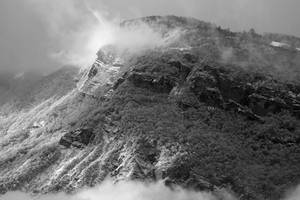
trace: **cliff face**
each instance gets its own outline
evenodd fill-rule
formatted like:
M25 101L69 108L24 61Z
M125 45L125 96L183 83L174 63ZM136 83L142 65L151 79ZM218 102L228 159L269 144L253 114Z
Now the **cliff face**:
M300 179L300 125L299 120L300 106L299 63L300 52L294 49L281 48L270 45L268 37L252 33L234 33L197 20L170 16L172 17L151 17L124 22L121 26L137 26L142 21L166 37L176 29L180 33L175 40L169 41L153 49L144 49L137 52L121 51L115 46L108 46L99 50L96 62L88 69L82 72L76 88L65 95L56 99L50 98L12 119L9 125L3 123L0 157L0 191L19 190L42 193L61 191L73 191L84 186L95 186L109 176L116 181L135 179L145 181L164 180L168 186L178 185L199 190L210 190L216 193L224 188L235 193L242 199L279 199L285 190L298 184Z

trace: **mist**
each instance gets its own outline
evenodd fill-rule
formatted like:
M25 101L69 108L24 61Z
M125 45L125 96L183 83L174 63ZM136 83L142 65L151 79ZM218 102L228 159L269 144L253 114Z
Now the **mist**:
M97 51L102 47L109 44L115 45L121 49L129 49L133 51L138 51L142 48L152 48L158 46L163 45L165 41L170 40L167 38L163 38L160 34L156 32L147 25L142 23L137 26L131 27L121 27L119 22L123 21L117 17L112 17L108 15L108 11L99 8L95 9L85 1L81 1L67 0L63 1L57 0L50 1L42 0L27 0L30 5L41 18L45 26L50 37L57 42L59 48L49 53L50 58L54 59L63 65L76 65L82 67L90 66L95 61Z
M234 196L224 191L220 192L220 194L216 196L211 193L205 192L197 192L183 189L179 187L171 189L165 186L162 182L152 183L147 184L145 183L130 181L126 182L122 182L115 184L111 181L108 180L100 185L94 188L85 189L75 194L69 195L63 193L53 194L34 196L24 193L20 192L10 192L1 197L0 198L2 200L65 200L128 200L217 200L217 196L222 197L225 200L235 200Z

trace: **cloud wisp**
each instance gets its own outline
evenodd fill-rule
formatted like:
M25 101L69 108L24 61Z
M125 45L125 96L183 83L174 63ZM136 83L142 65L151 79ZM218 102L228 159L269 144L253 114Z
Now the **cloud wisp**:
M86 1L80 1L66 0L62 1L58 0L49 1L43 0L27 0L35 11L41 17L42 21L46 28L51 39L57 44L59 44L59 48L53 49L53 51L49 52L49 56L63 64L67 64L78 65L82 67L88 66L95 60L97 51L102 47L109 44L114 44L121 48L130 49L148 48L157 46L163 44L164 40L161 34L157 33L146 24L139 24L139 26L131 27L121 27L119 24L121 20L117 18L112 18L108 19L108 11L97 6L88 4Z

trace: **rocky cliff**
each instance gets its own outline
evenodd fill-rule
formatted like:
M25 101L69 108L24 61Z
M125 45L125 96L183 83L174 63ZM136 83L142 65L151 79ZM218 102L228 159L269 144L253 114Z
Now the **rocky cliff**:
M300 100L299 67L300 52L293 48L283 48L270 45L270 36L262 36L252 32L234 33L211 24L192 19L169 16L167 17L150 17L122 22L123 27L138 26L141 21L159 32L167 39L163 44L154 48L131 52L127 49L120 51L117 46L106 46L98 51L98 58L92 66L81 73L76 88L55 99L49 98L14 118L2 129L0 147L0 189L1 193L13 190L19 190L40 193L63 191L71 192L86 186L94 186L110 176L115 182L130 179L146 181L164 180L165 184L171 187L177 185L198 190L207 190L219 194L223 189L233 192L239 199L280 199L284 191L300 183ZM170 41L170 35L175 29L178 34Z

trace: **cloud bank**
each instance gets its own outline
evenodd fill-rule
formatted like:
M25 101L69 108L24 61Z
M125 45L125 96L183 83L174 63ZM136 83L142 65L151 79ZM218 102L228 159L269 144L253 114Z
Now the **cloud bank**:
M217 197L210 193L202 192L198 192L186 190L179 188L171 189L167 187L161 182L149 184L142 183L130 181L131 182L122 182L114 185L112 181L105 181L104 183L97 187L80 191L76 194L72 195L63 194L63 193L38 196L31 196L27 194L19 192L12 192L8 193L0 198L2 200L67 200L217 200ZM227 194L223 196L225 200L234 200L234 196Z
M87 188L80 191L74 194L68 194L62 193L42 195L35 195L35 196L21 192L9 192L2 196L0 196L0 200L221 200L239 200L235 196L224 190L222 190L213 194L208 192L198 192L190 190L183 189L179 187L171 189L165 186L162 182L150 183L146 184L146 183L131 181L124 182L120 182L116 184L110 180L106 180L100 185L93 188ZM300 200L300 186L297 187L288 191L285 196L282 200Z

